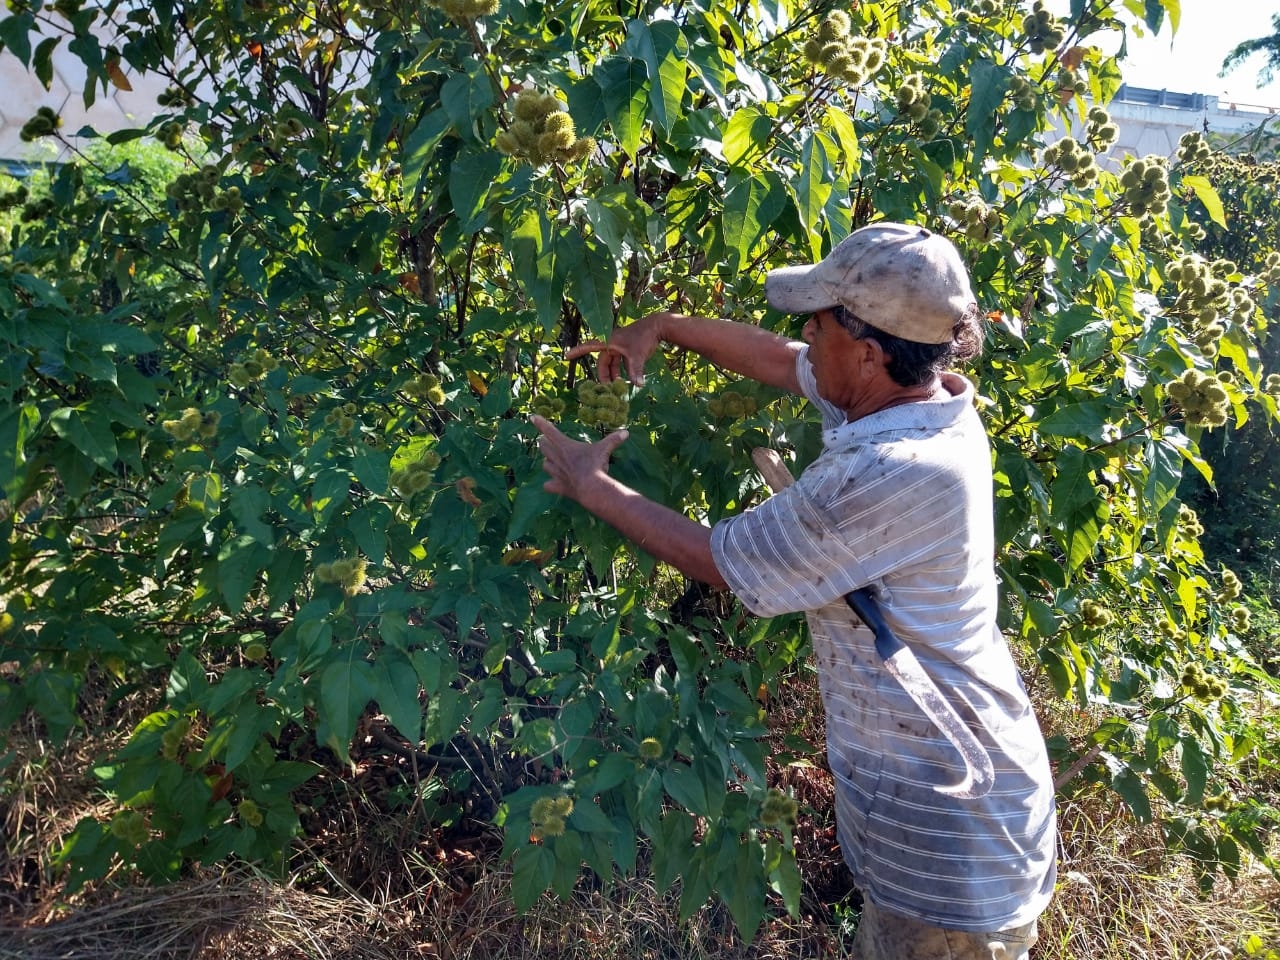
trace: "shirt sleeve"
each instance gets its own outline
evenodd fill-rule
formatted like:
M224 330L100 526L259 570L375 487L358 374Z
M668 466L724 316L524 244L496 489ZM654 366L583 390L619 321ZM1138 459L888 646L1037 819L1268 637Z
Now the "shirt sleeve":
M846 593L869 582L862 562L809 495L803 480L745 512L717 523L713 529L711 546L714 562L732 591L752 613L763 616L818 609L843 597Z

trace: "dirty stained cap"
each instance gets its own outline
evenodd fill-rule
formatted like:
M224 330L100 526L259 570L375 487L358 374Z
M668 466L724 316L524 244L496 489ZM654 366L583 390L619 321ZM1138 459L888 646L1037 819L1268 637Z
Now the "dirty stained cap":
M766 298L771 307L792 313L809 313L841 305L859 319L880 330L909 341L936 344L951 342L955 325L976 309L968 272L958 250L949 240L920 226L884 222L856 229L817 264L782 268L768 273L765 284Z

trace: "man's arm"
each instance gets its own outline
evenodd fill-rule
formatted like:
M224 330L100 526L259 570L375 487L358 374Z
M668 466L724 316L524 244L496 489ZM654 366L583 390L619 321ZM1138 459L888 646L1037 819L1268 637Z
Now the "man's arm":
M711 550L711 529L644 496L609 476L607 470L610 454L628 437L625 430L614 432L595 444L570 440L545 418L534 416L531 421L541 434L540 446L545 458L544 468L551 478L544 486L546 490L574 499L588 511L611 525L635 544L661 561L675 567L687 576L721 588L728 586L715 564Z
M622 376L624 363L627 377L637 383L643 383L643 366L663 341L693 351L720 366L761 383L798 394L800 390L795 371L796 357L805 344L750 324L664 312L651 314L615 331L608 342L586 341L568 352L570 359L599 351L599 378L607 383Z

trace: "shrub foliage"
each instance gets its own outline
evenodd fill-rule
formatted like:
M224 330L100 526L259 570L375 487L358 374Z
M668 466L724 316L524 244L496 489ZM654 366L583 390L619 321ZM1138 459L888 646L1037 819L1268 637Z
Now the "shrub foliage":
M855 227L881 218L919 222L954 238L967 255L989 323L989 350L974 376L994 446L1005 627L1088 722L1050 733L1064 780L1104 783L1212 873L1238 869L1242 847L1264 855L1267 778L1275 775L1274 682L1250 659L1237 579L1203 561L1196 515L1177 496L1184 471L1212 477L1199 443L1223 423L1275 422L1277 388L1258 358L1277 281L1196 256L1190 205L1229 228L1199 147L1110 168L1098 158L1115 132L1104 107L1121 81L1118 63L1094 42L1144 17L1152 30L1177 3L1074 0L1069 18L988 0L959 9L941 1L830 4L544 0L120 2L9 0L0 43L47 83L55 48L84 63L86 104L141 73L167 78L158 118L133 130L68 131L46 110L24 134L101 145L52 170L47 191L9 189L0 263L0 559L4 582L0 725L34 713L54 743L75 733L85 684L152 695L155 709L96 770L118 812L79 823L56 853L73 886L126 864L156 879L229 856L281 864L300 829L294 791L315 772L313 743L345 761L353 738L376 731L422 761L422 799L438 823L491 816L504 827L518 903L571 888L584 866L602 876L634 869L642 841L661 885L678 879L685 912L718 895L746 933L756 929L770 888L798 907L791 804L769 788L766 771L767 690L797 668L806 646L799 618L758 621L684 586L589 517L546 493L527 413L547 410L583 437L627 423L617 474L643 492L711 522L765 497L748 452L768 444L800 464L814 456L817 432L794 402L675 356L626 393L575 389L588 372L563 360L566 347L655 309L731 316L783 330L795 322L762 309L763 270L820 256ZM108 149L145 137L178 162L159 190ZM1042 149L1051 116L1077 122L1079 137Z

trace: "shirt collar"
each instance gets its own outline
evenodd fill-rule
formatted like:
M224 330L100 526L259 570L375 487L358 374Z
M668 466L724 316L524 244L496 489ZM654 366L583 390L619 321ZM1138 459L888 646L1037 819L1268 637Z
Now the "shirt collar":
M823 448L829 451L850 445L857 441L877 434L905 429L941 429L955 424L967 408L972 408L975 392L973 383L958 374L947 372L940 377L948 396L941 399L910 402L885 409L853 421L822 430Z

